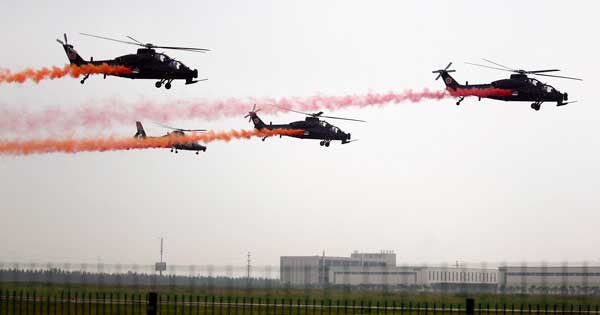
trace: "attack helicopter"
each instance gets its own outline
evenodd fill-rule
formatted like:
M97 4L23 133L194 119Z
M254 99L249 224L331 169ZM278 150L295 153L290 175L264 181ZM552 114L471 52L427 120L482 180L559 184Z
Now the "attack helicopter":
M154 84L158 89L164 84L165 89L170 89L174 80L185 80L186 85L192 84L208 79L195 80L198 76L197 69L192 70L180 61L174 59L163 53L156 52L156 49L165 49L204 53L209 51L209 49L185 47L160 46L149 43L143 43L129 36L126 37L132 41L125 41L91 34L79 33L83 35L127 44L141 46L135 54L129 54L107 60L93 60L92 56L89 61L85 61L68 42L67 35L63 33L64 41L56 39L63 47L71 64L79 66L88 64L97 66L103 64L107 64L111 66L123 66L131 69L131 73L117 74L113 74L116 76L133 79L152 79L159 80ZM87 73L80 82L82 85L90 77ZM105 79L107 74L103 74Z
M496 66L491 66L466 62L467 64L509 72L513 72L508 79L503 79L491 82L490 84L481 84L469 85L468 81L464 86L460 84L448 73L455 72L455 70L448 70L452 64L451 61L445 69L436 70L431 72L438 75L436 79L443 78L447 90L452 93L461 90L466 90L467 95L471 89L479 90L494 89L507 90L507 95L494 95L478 96L480 101L482 97L493 99L507 101L516 101L533 102L530 107L538 112L542 103L547 102L556 102L558 106L562 106L576 102L574 101L568 102L568 94L560 92L550 85L543 83L536 79L528 77L528 75L551 77L558 78L582 81L582 79L571 77L552 75L544 73L561 71L557 69L537 70L530 71L522 69L518 70L508 67L487 59L483 60ZM464 100L465 96L460 96L456 104L459 105Z
M178 150L196 151L197 156L199 154L199 150L205 152L207 148L199 143L190 141L186 141L184 142L177 142L173 143L171 148L171 152L178 153ZM161 137L181 136L185 136L185 132L198 132L207 131L204 129L185 129L175 128L159 124L157 124L165 128L174 130ZM135 133L134 138L144 139L159 138L159 137L149 137L147 136L142 124L140 121L136 121L137 132Z
M249 122L251 121L256 129L261 130L265 129L272 130L277 129L300 130L305 131L299 135L287 135L290 137L305 139L315 139L320 140L320 146L330 147L330 141L339 140L343 145L358 140L351 140L351 133L346 133L337 127L319 118L324 118L344 120L359 122L366 122L362 120L329 116L324 116L322 111L317 113L305 113L286 108L282 109L308 116L304 121L297 121L286 124L266 124L261 120L257 114L261 109L256 109L256 103L252 109L244 118L249 118ZM262 138L264 142L267 137L266 137Z

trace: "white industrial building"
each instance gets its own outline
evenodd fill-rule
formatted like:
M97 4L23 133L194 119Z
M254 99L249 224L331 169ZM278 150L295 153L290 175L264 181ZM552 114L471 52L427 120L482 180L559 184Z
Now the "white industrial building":
M394 267L396 263L396 258L395 254L391 252L371 253L362 253L354 252L350 257L314 256L282 256L280 259L280 278L283 283L294 285L319 285L330 284L336 276L335 272L331 274L330 270L346 271L346 269L357 268L390 267Z
M517 291L526 293L543 292L550 292L564 293L564 291L571 292L584 293L592 290L597 291L600 287L600 267L596 266L568 266L503 266L499 268L499 278L498 285L501 290Z
M498 267L454 265L446 266L396 266L396 254L390 251L383 251L379 253L352 253L350 257L312 256L282 256L280 263L280 278L282 283L297 286L396 286L413 287L426 290L477 290L490 291L503 290L526 293L600 293L600 267L584 266L506 266Z
M453 267L403 266L396 266L396 254L390 251L383 251L379 253L362 253L354 252L348 257L314 256L282 256L280 260L280 278L283 283L293 285L308 285L312 286L335 285L399 286L427 286L443 288L462 287L474 285L486 285L495 287L498 281L498 269Z

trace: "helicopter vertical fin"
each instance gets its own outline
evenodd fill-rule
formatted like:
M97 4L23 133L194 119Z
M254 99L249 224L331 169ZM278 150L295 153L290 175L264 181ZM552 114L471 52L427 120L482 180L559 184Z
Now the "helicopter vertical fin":
M66 34L64 34L64 42L61 40L57 39L57 42L61 44L71 64L80 65L88 63L81 57L73 47L74 46L68 43Z
M253 124L256 129L261 130L266 128L269 129L267 125L260 119L256 113L251 113L250 115L250 119L251 119Z
M454 90L461 87L461 85L446 71L441 71L440 74L447 88Z
M136 133L134 136L136 138L146 138L146 134L144 129L143 126L140 121L136 121L137 132Z

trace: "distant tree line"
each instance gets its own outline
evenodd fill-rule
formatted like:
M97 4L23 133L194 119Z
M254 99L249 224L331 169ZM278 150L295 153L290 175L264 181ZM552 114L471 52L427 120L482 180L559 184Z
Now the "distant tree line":
M183 286L206 287L231 288L246 288L249 286L253 288L277 288L281 287L279 279L217 276L208 276L164 275L142 273L129 271L124 273L109 273L78 271L67 271L56 268L51 269L39 270L5 269L0 269L0 282L21 283L35 283L58 284L66 285L85 284L119 286L148 286L152 285L165 286Z

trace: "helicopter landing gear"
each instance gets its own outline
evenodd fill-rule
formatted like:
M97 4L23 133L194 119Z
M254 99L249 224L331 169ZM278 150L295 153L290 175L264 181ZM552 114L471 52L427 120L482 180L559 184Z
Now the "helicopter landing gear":
M542 103L544 102L535 102L531 104L531 108L535 110L535 111L539 111Z
M170 150L172 153L174 151L172 147Z
M172 79L168 80L169 79L161 79L161 80L156 82L155 85L156 88L161 88L163 84L165 84L165 88L170 90L171 86Z
M199 151L196 151L196 155L199 155Z
M322 146L329 147L330 143L330 140L324 140L320 142L320 146Z
M90 74L86 74L80 82L82 84L84 84L87 79L89 78Z
M460 105L460 104L464 99L466 97L462 96L464 97L459 97L458 101L456 103L457 106Z

